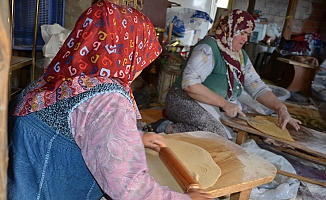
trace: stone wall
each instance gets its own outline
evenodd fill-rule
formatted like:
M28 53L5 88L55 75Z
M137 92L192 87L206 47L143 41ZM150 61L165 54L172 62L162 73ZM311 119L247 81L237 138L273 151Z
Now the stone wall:
M92 4L92 0L66 0L65 19L65 28L70 30L73 29L77 20L82 13L84 11Z
M298 0L296 11L294 18L294 22L292 28L292 34L294 35L304 33L311 33L316 32L322 35L325 43L326 39L326 0ZM278 27L282 29L285 21L287 9L290 0L260 0L255 3L255 10L261 10L264 17L267 18L269 23L276 23ZM234 3L233 8L237 8L247 10L248 0L235 0Z

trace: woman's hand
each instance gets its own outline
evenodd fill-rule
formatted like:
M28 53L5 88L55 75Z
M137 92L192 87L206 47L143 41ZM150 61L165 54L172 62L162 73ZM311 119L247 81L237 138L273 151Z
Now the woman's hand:
M299 130L300 128L299 124L301 124L301 122L299 120L295 119L292 118L288 112L287 109L286 105L281 102L275 95L272 91L268 91L268 92L263 93L257 100L262 104L278 113L278 126L284 130L286 126L288 123L292 126L293 126L295 130Z
M282 107L278 110L278 123L279 127L283 129L283 131L288 123L293 126L293 127L295 130L299 130L300 128L299 124L301 124L301 122L299 120L292 118L288 112L286 106Z
M201 189L197 189L195 190L191 190L185 193L185 194L189 195L192 200L199 200L210 199L214 199L212 195L207 193L206 192L205 190Z
M223 107L221 107L223 111L224 111L226 116L232 117L236 117L239 114L243 116L246 116L239 108L237 104L232 103L228 101L225 101L225 103Z
M166 145L163 136L157 134L152 132L144 132L143 136L142 137L143 145L144 143L145 148L149 148L155 151L159 152L161 147L166 147Z

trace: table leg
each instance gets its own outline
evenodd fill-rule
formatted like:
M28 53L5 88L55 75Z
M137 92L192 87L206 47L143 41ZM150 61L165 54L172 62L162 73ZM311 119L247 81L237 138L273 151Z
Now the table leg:
M240 130L238 130L237 133L236 144L241 145L246 139L248 135L248 133L244 131Z
M252 189L248 189L248 190L241 191L236 193L231 194L230 196L230 200L248 200L250 196L251 192Z
M249 138L252 139L257 143L258 143L260 137L256 135L250 134L249 133Z

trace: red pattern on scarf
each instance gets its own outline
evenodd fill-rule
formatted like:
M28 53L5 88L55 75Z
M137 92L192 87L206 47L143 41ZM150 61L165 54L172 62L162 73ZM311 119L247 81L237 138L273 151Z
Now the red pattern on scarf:
M86 10L80 17L76 23L75 27L55 57L46 69L43 75L32 90L25 95L22 101L18 106L15 113L17 115L24 115L47 107L62 99L71 97L88 90L98 84L112 82L112 79L119 82L125 89L131 93L130 84L134 78L135 73L142 70L158 57L162 50L158 40L153 26L149 19L138 10L125 6L120 6L104 0L95 4ZM83 77L83 90L76 89L76 79ZM64 94L64 90L73 91L68 94Z

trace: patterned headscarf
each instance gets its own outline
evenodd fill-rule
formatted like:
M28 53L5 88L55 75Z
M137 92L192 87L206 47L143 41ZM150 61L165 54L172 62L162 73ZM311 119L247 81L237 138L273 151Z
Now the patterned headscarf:
M248 13L242 10L237 9L230 11L224 12L220 17L216 28L215 37L217 41L218 46L222 53L222 55L225 61L227 66L228 80L228 99L232 96L234 84L234 71L242 86L244 82L244 73L241 69L245 69L240 65L244 65L243 56L241 50L237 52L232 51L232 43L234 36L238 35L244 30L248 28L254 29L255 25L253 17Z
M57 54L47 68L42 76L32 89L26 94L16 109L15 115L25 115L32 112L38 111L51 105L60 100L75 96L89 90L99 84L117 82L123 86L130 94L135 106L135 102L131 90L130 85L136 73L142 70L158 57L162 50L158 40L153 26L148 17L137 10L129 7L116 5L106 0L104 0L96 3L85 11L77 21L75 27Z

